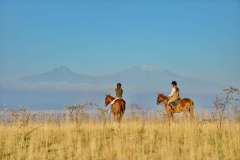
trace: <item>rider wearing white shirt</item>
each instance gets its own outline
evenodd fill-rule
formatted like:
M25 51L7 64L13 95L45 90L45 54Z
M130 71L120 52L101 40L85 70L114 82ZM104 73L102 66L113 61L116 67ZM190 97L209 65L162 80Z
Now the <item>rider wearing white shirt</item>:
M176 101L180 99L180 95L178 85L177 87L177 83L178 82L174 81L171 83L172 90L171 88L171 92L169 96L168 105L171 105L173 108L176 104Z

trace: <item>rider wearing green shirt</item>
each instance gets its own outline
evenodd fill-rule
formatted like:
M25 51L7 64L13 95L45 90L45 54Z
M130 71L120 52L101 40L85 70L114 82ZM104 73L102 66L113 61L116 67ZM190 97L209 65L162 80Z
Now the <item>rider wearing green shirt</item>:
M117 83L117 85L115 89L116 97L117 98L122 99L123 91L122 86L121 88L121 83Z

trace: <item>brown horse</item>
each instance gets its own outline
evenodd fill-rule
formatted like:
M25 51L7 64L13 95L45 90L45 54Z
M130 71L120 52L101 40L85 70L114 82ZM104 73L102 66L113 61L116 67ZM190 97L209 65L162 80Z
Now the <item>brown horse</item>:
M169 97L164 95L165 94L159 94L157 98L157 105L158 105L162 103L164 104L165 108L165 110L169 118L173 118L173 114L176 113L184 112L185 113L189 115L190 115L191 118L194 118L194 103L191 99L187 98L184 98L180 100L180 101L174 109L173 107L168 105L167 102L168 104Z
M107 106L115 100L114 102L111 107L111 111L115 121L116 119L119 123L122 119L123 115L125 111L125 107L126 103L123 99L118 99L116 100L115 99L114 97L110 95L106 95L105 100L105 105Z

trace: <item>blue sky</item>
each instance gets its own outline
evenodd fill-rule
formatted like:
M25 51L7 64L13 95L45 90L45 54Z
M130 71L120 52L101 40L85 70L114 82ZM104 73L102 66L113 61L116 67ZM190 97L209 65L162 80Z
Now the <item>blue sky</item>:
M11 1L1 0L0 5L0 72L2 79L11 79L35 73L44 72L58 66L64 65L79 73L86 73L91 75L111 73L134 66L150 65L158 68L167 69L180 74L197 78L213 80L225 83L230 82L240 82L240 62L240 3L238 0L200 1L168 1L168 3L161 1L122 1L118 0L112 1L108 0L96 1L92 0L79 2L75 1L63 1L59 2L55 1L40 1L20 3L19 1Z

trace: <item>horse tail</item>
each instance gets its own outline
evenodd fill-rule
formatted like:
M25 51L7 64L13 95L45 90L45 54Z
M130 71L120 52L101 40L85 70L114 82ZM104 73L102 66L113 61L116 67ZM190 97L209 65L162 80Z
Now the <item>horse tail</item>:
M122 108L122 113L124 113L126 108L126 103L123 99Z

